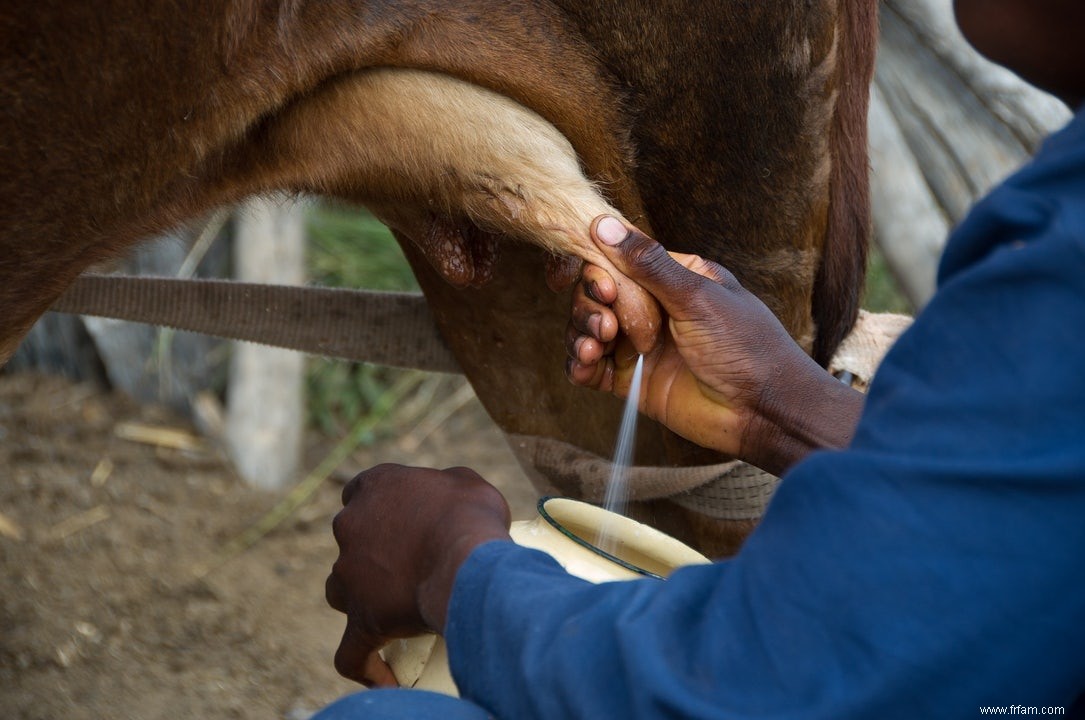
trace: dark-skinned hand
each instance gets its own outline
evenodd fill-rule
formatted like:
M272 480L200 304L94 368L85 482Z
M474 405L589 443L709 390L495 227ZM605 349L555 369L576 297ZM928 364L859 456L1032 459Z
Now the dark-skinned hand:
M448 603L457 571L475 547L491 540L509 540L510 509L500 493L473 471L463 467L438 470L386 464L364 471L348 483L343 490L343 508L333 521L333 531L340 553L326 582L326 599L333 608L346 614L346 627L334 660L339 674L369 686L396 686L396 679L377 651L390 640L444 630Z
M693 255L671 254L653 240L615 218L597 217L591 228L593 240L623 274L648 291L661 305L666 322L653 349L645 355L644 378L639 410L694 443L743 459L778 475L815 448L843 446L851 438L862 404L862 395L836 381L803 352L764 303L740 285L733 275L720 265ZM566 334L567 374L572 383L627 396L636 356L611 308L619 292L609 273L594 265L586 265L574 290L571 317Z

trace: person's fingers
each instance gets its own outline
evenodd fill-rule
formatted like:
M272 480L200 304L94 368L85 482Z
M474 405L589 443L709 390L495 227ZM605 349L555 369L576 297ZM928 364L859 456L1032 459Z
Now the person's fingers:
M580 332L604 343L610 342L616 337L619 330L618 320L614 312L608 305L589 294L589 287L586 283L580 282L574 291L571 313L571 323Z
M583 334L570 323L567 327L565 338L565 346L568 357L584 365L588 365L598 363L607 354L610 344L601 342L587 335Z
M586 263L581 273L581 284L583 285L585 294L590 298L603 305L611 305L617 298L617 287L613 279L605 269L590 263Z
M608 358L596 363L583 364L570 357L565 366L566 375L570 382L575 385L592 388L606 392L611 392L613 385L613 362Z
M662 316L658 302L648 290L626 275L612 261L609 255L616 253L608 248L609 253L601 249L601 242L596 236L596 226L602 218L614 219L611 215L597 216L593 221L590 230L593 240L593 247L584 255L588 261L605 269L617 289L611 306L622 330L640 353L648 353L659 344L663 327Z
M394 675L386 664L374 662L371 656L376 655L373 639L361 629L355 620L348 616L346 626L334 659L334 665L337 672L344 677L369 686L393 686L397 685ZM379 666L383 664L383 670Z
M586 299L583 295L579 295L573 306L570 318L570 322L573 328L581 334L600 339L604 324L603 306ZM616 324L608 310L610 317L608 328L612 334L616 332L611 326Z
M364 472L357 475L344 485L341 495L341 502L343 506L346 506L357 490L365 474Z
M619 331L618 321L608 304L616 299L617 288L609 274L598 266L586 264L574 291L570 319L565 336L565 346L568 357L583 366L590 366L599 362L608 352ZM596 375L581 366L570 378L577 385L581 381L592 382Z
M674 258L659 244L635 228L628 227L615 217L604 215L595 219L592 226L592 236L601 250L619 271L642 286L661 302L672 317L675 311L682 309L704 284L712 281L696 272L692 272ZM711 269L720 279L715 279L715 284L729 285L734 282L733 277L721 267Z
M371 651L366 658L364 674L365 682L369 687L398 687L399 683L388 663L383 660L378 651Z
M334 568L326 580L325 587L325 599L329 606L333 609L343 613L347 612L346 592Z

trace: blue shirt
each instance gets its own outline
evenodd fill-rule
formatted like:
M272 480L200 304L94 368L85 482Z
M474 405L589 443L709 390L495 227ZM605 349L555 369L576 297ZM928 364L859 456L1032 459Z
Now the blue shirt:
M548 556L507 543L490 543L475 550L457 576L446 630L453 674L464 695L505 719L548 718L960 718L981 716L981 707L1071 708L1085 688L1085 112L1049 140L1032 162L979 203L950 239L939 271L939 292L887 356L873 382L854 441L847 450L815 452L785 476L762 521L736 558L679 571L669 580L592 585L568 576Z

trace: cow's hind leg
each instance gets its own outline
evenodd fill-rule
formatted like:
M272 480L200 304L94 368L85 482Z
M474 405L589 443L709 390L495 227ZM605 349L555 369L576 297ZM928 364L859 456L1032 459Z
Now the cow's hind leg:
M529 242L558 255L578 257L607 268L625 288L619 308L637 346L647 350L659 328L658 311L644 291L624 279L590 240L589 227L596 214L621 214L585 176L572 145L556 128L532 111L506 97L451 76L413 70L380 69L340 78L276 116L247 151L252 155L234 166L259 168L253 190L282 187L341 196L370 206L384 221L421 247L434 267L455 285L474 284L475 268L465 266L478 259L466 243L473 231Z

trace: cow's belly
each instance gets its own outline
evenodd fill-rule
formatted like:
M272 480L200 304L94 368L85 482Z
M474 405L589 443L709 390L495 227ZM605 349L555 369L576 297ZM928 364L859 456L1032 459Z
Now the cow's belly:
M579 258L607 268L624 288L618 310L637 346L647 350L659 327L659 314L646 292L622 277L589 239L591 219L604 213L621 216L583 172L572 145L556 128L532 111L499 94L446 75L405 69L378 69L338 79L282 113L270 127L258 162L275 169L259 178L264 184L299 188L345 197L366 205L401 236L413 242L442 277L455 287L482 286L492 275L493 254L508 240L527 242L555 255Z

